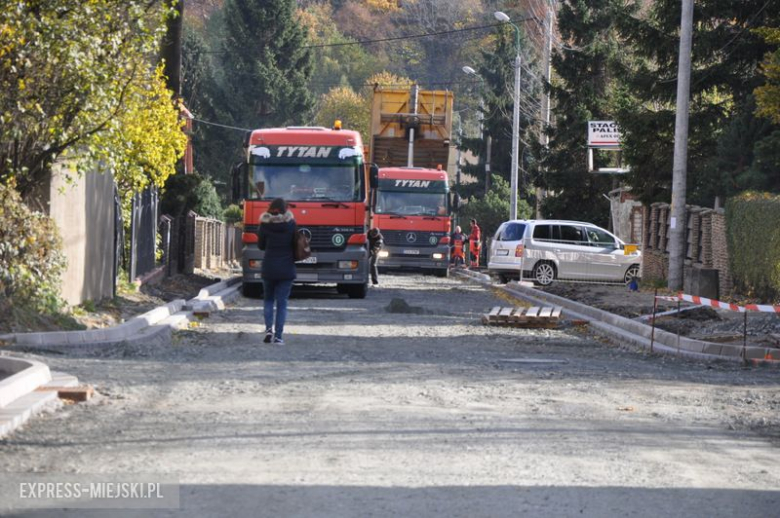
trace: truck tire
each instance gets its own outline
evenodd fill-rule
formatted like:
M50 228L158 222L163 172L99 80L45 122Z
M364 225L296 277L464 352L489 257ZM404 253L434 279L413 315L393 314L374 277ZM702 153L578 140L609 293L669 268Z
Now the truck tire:
M338 294L347 294L348 292L348 286L350 285L342 284L337 284L336 289Z
M443 278L447 278L449 274L449 270L448 268L444 268L442 269L438 269L434 271L435 276L438 277Z
M359 299L363 299L366 297L368 290L368 282L363 284L358 284L346 285L347 290L347 294L349 298Z

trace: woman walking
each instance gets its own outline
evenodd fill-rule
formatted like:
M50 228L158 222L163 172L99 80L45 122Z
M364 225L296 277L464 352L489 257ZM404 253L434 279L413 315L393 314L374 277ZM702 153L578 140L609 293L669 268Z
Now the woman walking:
M264 286L264 297L265 343L273 343L283 345L283 333L287 310L287 305L293 282L296 277L296 272L294 256L294 238L296 231L296 224L292 213L288 211L286 202L281 198L276 198L271 203L267 212L262 214L258 234L258 247L265 252L262 262L261 272ZM274 319L274 304L276 304L276 314Z

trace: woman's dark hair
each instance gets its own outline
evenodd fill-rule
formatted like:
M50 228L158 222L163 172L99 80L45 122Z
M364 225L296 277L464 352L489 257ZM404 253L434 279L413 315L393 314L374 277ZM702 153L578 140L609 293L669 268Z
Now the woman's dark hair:
M287 205L286 201L282 198L275 198L271 203L268 210L269 214L283 214L287 212Z

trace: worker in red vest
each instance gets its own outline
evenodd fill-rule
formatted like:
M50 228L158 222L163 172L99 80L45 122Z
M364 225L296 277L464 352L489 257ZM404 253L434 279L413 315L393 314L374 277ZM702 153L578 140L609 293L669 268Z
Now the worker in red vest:
M481 248L481 230L477 223L476 219L472 218L470 222L470 232L469 239L471 258L471 265L474 269L479 267L479 260Z
M455 230L451 236L452 249L451 256L451 261L454 267L463 266L465 263L465 249L466 237L462 232L460 226L456 226Z

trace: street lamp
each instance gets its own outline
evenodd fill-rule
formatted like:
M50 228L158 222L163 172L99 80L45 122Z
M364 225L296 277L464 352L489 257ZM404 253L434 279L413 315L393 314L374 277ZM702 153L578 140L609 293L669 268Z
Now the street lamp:
M498 10L494 15L497 20L502 23L509 23L515 30L516 37L515 40L516 51L513 102L514 106L513 113L512 148L510 180L511 193L510 200L510 219L517 219L517 213L518 170L519 154L519 101L521 82L521 69L522 63L520 53L520 30L518 26L513 23L508 15Z

